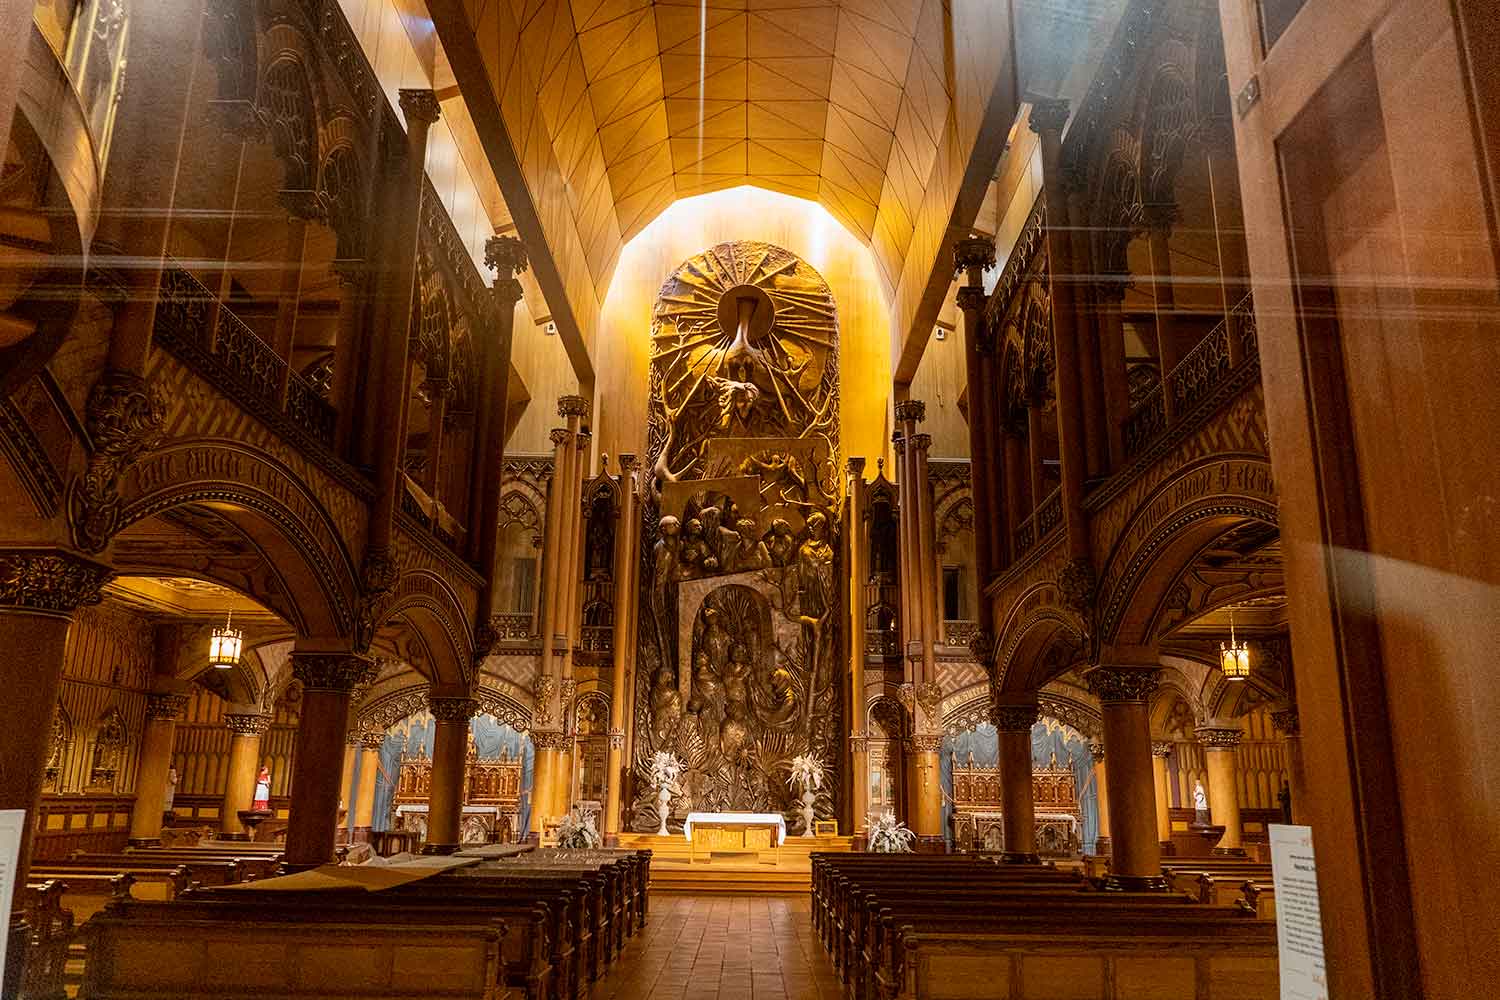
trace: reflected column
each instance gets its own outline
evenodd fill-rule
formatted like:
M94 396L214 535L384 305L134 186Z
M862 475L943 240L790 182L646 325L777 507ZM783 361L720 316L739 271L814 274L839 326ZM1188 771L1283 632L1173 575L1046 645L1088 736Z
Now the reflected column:
M1092 740L1089 746L1096 786L1096 793L1098 805L1098 829L1093 853L1098 857L1110 853L1109 814L1107 790L1108 783L1105 765L1105 746L1100 740Z
M1307 825L1306 805L1304 797L1307 786L1305 776L1299 714L1295 705L1272 713L1273 727L1283 735L1284 750L1288 771L1291 814L1291 823L1298 825Z
M1204 750L1209 782L1209 803L1213 825L1224 827L1224 833L1212 853L1219 856L1244 857L1238 787L1238 749L1244 732L1237 726L1208 726L1195 729L1195 737Z
M1170 814L1170 778L1166 759L1172 753L1172 744L1168 741L1154 741L1151 745L1153 760L1153 774L1156 791L1156 812L1158 828L1158 837L1163 855L1175 854L1172 838L1172 828Z
M385 740L385 732L367 732L359 734L360 756L358 768L357 789L354 799L354 822L353 841L369 843L373 829L375 798L380 768L380 752Z

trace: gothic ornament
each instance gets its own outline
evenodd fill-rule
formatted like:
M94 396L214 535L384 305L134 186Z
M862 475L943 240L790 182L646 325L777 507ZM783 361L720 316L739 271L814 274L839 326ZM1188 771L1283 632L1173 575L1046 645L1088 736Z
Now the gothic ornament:
M101 588L114 573L108 567L56 550L0 550L0 606L69 614L82 606L98 604L101 600Z
M1151 667L1127 667L1099 666L1085 673L1084 678L1091 692L1104 703L1146 702L1158 686L1160 669Z
M378 752L384 745L386 734L384 730L378 731L365 730L360 734L360 744L363 750L373 752Z
M925 734L913 734L910 738L910 746L914 753L936 753L941 751L944 734L940 733L929 733Z
M122 510L118 488L119 478L143 456L161 445L168 406L165 395L139 375L107 369L90 391L85 411L85 422L92 448L87 470L69 484L67 500L69 519L74 545L87 554L101 553L119 527Z
M1173 747L1171 741L1152 741L1151 746L1152 756L1165 758L1172 753Z
M400 578L400 569L388 548L366 548L361 569L362 592L354 629L354 647L357 652L366 653L374 639L376 632L383 621Z
M1271 720L1275 729L1287 737L1295 737L1300 736L1300 720L1298 710L1295 706L1285 708L1271 712Z
M625 732L621 729L611 729L608 731L609 749L615 751L623 751L625 744Z
M1100 741L1094 740L1089 742L1089 750L1092 761L1096 764L1103 762L1105 758L1105 745Z
M1056 583L1064 605L1076 614L1087 619L1091 612L1097 585L1096 577L1091 561L1086 557L1078 557L1069 561L1059 573Z
M321 691L341 693L351 692L356 686L371 679L376 672L376 664L367 657L354 653L306 653L294 651L292 655L294 677L303 684L304 691Z
M539 751L553 751L562 752L571 749L573 744L572 737L560 731L532 729L531 735L535 749Z
M915 700L921 711L920 719L922 724L928 729L935 728L940 722L940 713L943 691L940 683L933 681L926 681L915 685Z
M535 700L535 707L533 713L534 725L541 727L549 726L554 722L553 707L553 698L556 691L556 682L554 678L544 675L536 678L533 685L533 692Z
M975 271L982 273L993 269L996 264L996 247L993 238L976 235L958 241L955 245L954 253L955 277L960 277Z
M971 655L981 667L988 668L992 661L995 650L995 641L993 635L985 629L976 627L970 635L968 644Z

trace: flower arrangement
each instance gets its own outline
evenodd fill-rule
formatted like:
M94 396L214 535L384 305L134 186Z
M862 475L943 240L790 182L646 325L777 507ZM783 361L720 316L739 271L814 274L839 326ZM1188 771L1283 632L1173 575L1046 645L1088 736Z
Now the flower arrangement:
M868 849L875 853L910 853L916 837L915 833L898 820L892 811L885 811L870 830L868 840Z
M570 814L562 818L557 829L557 846L562 849L577 850L586 850L596 848L602 843L602 837L595 824L594 814L590 812L582 812L575 807Z
M794 757L791 763L788 781L789 787L795 788L800 784L805 792L821 789L826 764L815 754L806 754Z
M683 764L676 756L668 751L660 750L655 753L649 764L649 772L653 785L658 787L675 785L677 780L683 769Z

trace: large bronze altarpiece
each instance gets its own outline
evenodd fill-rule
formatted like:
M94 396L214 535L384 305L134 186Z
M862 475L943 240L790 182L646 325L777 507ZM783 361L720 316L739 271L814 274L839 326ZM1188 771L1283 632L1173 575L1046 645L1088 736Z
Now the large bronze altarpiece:
M813 753L828 766L814 809L820 820L836 816L840 799L841 694L839 656L844 597L836 566L841 562L835 510L840 489L838 331L835 303L827 284L810 266L785 250L763 243L738 242L719 245L680 265L662 288L653 317L648 451L651 479L642 507L642 569L634 720L635 830L655 831L660 820L647 764L660 749L672 752L684 765L680 796L671 803L673 827L691 811L782 812L794 831L803 825L788 778L793 757Z

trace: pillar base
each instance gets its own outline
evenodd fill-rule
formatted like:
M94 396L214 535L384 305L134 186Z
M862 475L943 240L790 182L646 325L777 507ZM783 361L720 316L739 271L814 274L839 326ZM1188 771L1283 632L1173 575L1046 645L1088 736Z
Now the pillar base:
M457 844L443 844L425 843L420 852L423 855L451 855L457 853L461 845Z
M1035 853L1019 852L1013 852L1007 851L1002 853L1000 860L1002 864L1040 864L1041 862L1039 855Z
M1241 847L1214 847L1211 851L1212 856L1243 858L1247 856L1247 852Z
M1106 836L1096 837L1095 845L1093 853L1097 856L1105 856L1112 854L1112 848L1111 839Z
M159 837L143 837L139 838L129 838L127 841L128 846L135 848L144 848L157 847L161 845L161 841Z
M1170 885L1163 876L1143 876L1111 874L1105 877L1102 887L1103 891L1128 892L1170 892Z
M221 831L215 839L223 841L240 842L249 842L251 839L247 833L243 832L230 833Z

